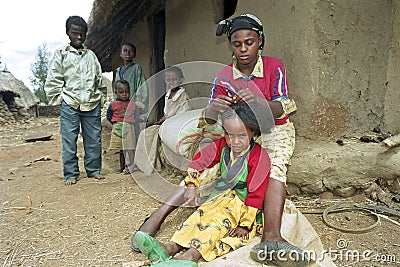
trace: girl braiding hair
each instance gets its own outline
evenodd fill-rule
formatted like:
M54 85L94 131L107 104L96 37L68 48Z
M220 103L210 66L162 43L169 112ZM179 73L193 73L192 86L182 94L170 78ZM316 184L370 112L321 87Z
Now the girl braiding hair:
M248 29L256 31L258 35L262 37L262 43L259 47L260 52L263 49L265 41L265 36L263 30L263 26L260 20L255 16L251 14L243 14L243 15L236 17L232 19L226 19L219 22L216 32L217 37L223 35L221 34L226 34L230 42L231 40L231 36L236 30L243 29Z

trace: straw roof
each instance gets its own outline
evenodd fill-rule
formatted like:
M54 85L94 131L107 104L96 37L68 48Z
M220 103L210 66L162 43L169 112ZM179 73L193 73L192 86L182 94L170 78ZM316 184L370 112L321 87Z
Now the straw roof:
M40 101L29 89L23 82L15 78L13 74L11 74L6 68L2 71L0 71L0 93L9 92L15 95L15 99L17 103L28 109L33 106L39 103Z

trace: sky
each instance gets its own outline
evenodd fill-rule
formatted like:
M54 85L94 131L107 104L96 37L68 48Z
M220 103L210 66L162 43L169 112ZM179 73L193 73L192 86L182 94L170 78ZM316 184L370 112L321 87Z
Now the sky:
M0 52L1 62L6 64L7 69L18 79L23 81L27 87L33 90L28 77L32 76L31 70L31 66L35 61L38 49L44 43L46 43L48 52L52 54L57 48L61 48L66 45L69 41L68 37L65 32L65 23L67 18L72 15L78 15L88 21L93 4L93 0L69 0L65 1L59 0L20 0L18 1L2 1L0 11Z

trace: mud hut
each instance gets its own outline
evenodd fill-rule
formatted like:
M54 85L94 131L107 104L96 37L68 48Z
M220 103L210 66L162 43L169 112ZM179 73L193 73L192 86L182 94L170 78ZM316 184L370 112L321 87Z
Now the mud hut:
M4 67L0 72L0 124L9 124L19 120L27 119L33 116L36 117L37 115L37 106L40 101L24 84L21 80L16 79L15 76Z
M266 43L263 53L280 59L285 63L288 74L290 91L298 106L298 112L292 119L296 124L300 135L315 138L333 139L356 132L364 132L379 126L382 130L394 133L400 132L400 109L395 99L399 97L400 78L398 71L400 64L400 30L399 1L385 1L363 0L350 1L332 0L305 1L221 0L158 0L122 1L95 0L89 21L89 30L86 43L98 56L104 71L112 71L122 63L119 54L120 45L124 42L133 42L137 48L137 61L142 65L148 78L168 65L200 60L227 63L231 61L225 37L215 37L215 29L220 20L245 13L255 14L263 21L266 37ZM203 96L208 96L209 86L195 89Z
M319 193L328 190L351 188L352 193L356 189L363 189L376 179L392 179L400 176L398 162L400 155L398 149L387 150L376 143L372 144L359 143L355 140L377 128L386 133L396 134L400 132L400 108L396 100L400 97L400 41L400 1L356 0L352 1L334 0L297 1L287 0L147 0L133 1L113 0L95 0L89 21L89 29L86 43L98 56L104 71L112 71L121 64L120 47L123 42L133 42L137 48L137 59L149 78L165 66L194 61L229 63L231 59L226 37L215 37L215 30L220 20L245 13L252 13L262 20L266 37L266 43L263 54L279 58L285 63L288 76L291 97L295 99L298 109L296 114L289 119L296 125L296 149L287 178L304 192ZM191 97L208 96L210 86L199 86L188 92ZM338 140L345 140L343 147L336 144Z

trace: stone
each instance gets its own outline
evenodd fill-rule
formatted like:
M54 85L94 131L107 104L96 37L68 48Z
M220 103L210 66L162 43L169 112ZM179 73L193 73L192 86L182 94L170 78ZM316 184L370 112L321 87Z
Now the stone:
M333 193L329 191L326 191L320 194L320 199L333 199L335 198Z
M288 195L292 196L296 195L300 195L301 194L301 190L300 187L295 184L291 183L288 182L286 188L286 192L287 190Z
M400 178L397 178L393 179L393 180L389 186L389 189L393 192L400 194Z
M341 197L346 197L344 198L350 197L356 192L357 188L354 186L350 186L346 187L340 188L335 188L333 192L337 195Z

